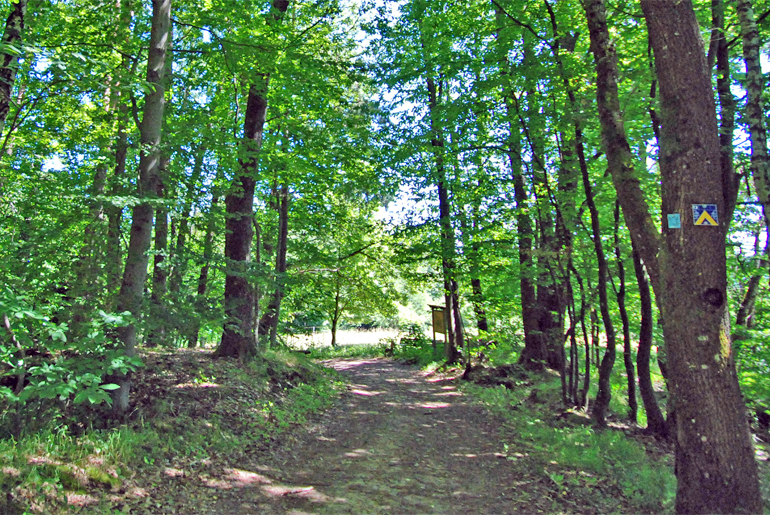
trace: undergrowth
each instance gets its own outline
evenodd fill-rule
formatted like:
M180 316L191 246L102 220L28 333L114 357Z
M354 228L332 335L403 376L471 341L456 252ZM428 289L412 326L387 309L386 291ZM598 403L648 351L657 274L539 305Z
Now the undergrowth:
M560 402L560 383L554 379L544 381L535 379L533 385L513 390L502 387L491 388L468 384L464 389L492 411L505 419L507 428L503 443L504 451L516 449L522 452L507 453L507 459L525 459L564 496L571 496L584 503L589 502L611 511L619 511L621 506L611 506L612 498L618 496L640 513L669 512L673 509L676 481L670 461L663 453L660 458L652 458L641 444L617 430L595 430L582 414L569 412L559 415L556 407ZM600 490L611 495L599 495Z
M0 438L0 490L8 493L8 500L0 498L0 514L43 513L61 513L72 496L91 494L104 497L104 492L128 496L137 485L136 477L149 476L167 467L192 469L220 456L236 459L250 449L264 445L281 432L306 421L308 415L331 405L337 397L340 385L333 374L296 353L266 352L261 359L245 365L233 360L211 360L207 353L175 351L173 355L159 353L144 357L148 364L137 379L134 398L137 408L128 422L117 427L98 429L103 413L93 410L91 423L84 429L82 422L60 417L41 430L15 438ZM88 513L112 513L110 505L103 500L98 505L89 507Z

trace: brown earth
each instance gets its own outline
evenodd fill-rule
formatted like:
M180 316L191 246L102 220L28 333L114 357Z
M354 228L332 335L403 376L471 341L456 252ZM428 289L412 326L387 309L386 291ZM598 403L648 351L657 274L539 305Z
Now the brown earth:
M430 378L423 372L386 359L341 359L325 362L340 372L349 385L338 406L326 412L287 443L276 447L266 456L257 456L232 468L224 468L203 481L211 487L211 496L198 513L214 515L247 514L467 514L545 513L574 511L552 499L559 497L558 488L542 480L543 475L527 469L526 460L506 459L499 435L501 422L458 391L451 381Z

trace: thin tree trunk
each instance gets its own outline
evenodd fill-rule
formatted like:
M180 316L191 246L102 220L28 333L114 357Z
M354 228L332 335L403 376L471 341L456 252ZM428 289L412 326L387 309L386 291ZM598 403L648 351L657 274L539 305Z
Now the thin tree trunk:
M736 372L730 339L726 271L725 236L727 221L721 218L721 213L728 214L729 194L721 170L712 165L719 161L719 139L710 73L706 61L700 30L691 1L641 0L654 52L661 96L661 137L662 213L682 213L682 228L664 230L662 256L660 302L669 363L668 378L676 408L676 431L675 446L677 487L676 510L680 513L762 513L762 503L753 446ZM698 226L688 220L694 204L715 204L717 208L719 226Z
M429 105L431 117L432 146L434 150L436 165L436 182L439 200L439 219L441 239L441 250L442 268L444 279L447 331L447 338L445 348L445 358L448 363L455 363L459 357L457 340L459 329L455 315L457 311L457 284L454 276L455 272L454 256L455 252L455 236L451 221L451 212L443 154L444 143L439 124L439 99L440 95L432 74L428 73L426 80L429 97Z
M768 152L764 105L762 97L765 78L761 68L760 57L761 41L750 0L737 0L737 10L739 15L744 59L746 65L745 86L747 93L745 116L748 123L752 150L750 167L759 202L766 207L770 204L770 159ZM764 216L766 225L770 226L768 222L768 213L765 209Z
M585 372L583 386L578 399L578 406L583 407L587 407L588 397L588 392L590 387L591 357L590 341L585 321L586 315L586 294L581 276L573 266L572 269L572 274L578 282L580 292L581 304L579 318L584 341L585 353Z
M7 19L3 36L1 41L3 50L0 54L0 135L2 135L7 117L9 113L12 96L12 91L19 65L20 52L26 20L27 0L17 0L13 5Z
M193 167L185 198L185 202L183 206L178 226L176 242L172 253L173 265L169 279L169 291L178 295L185 274L187 270L188 258L185 256L187 239L190 235L190 213L197 189L198 182L202 173L203 167L203 162L205 155L207 149L203 146L199 146L195 152Z
M616 199L614 214L615 226L614 237L616 261L618 272L618 281L619 285L616 295L619 313L621 318L623 331L624 345L623 357L627 378L628 402L628 414L630 422L637 423L637 417L638 405L636 395L636 382L633 355L632 353L629 316L626 307L626 291L625 270L622 253L620 237L619 233L620 229L620 205Z
M594 55L597 73L597 102L602 131L603 143L608 162L608 167L621 205L625 223L629 230L634 247L638 249L646 265L654 291L658 289L659 274L657 257L660 246L660 236L649 213L640 181L634 167L635 158L631 152L625 133L618 94L617 79L617 58L614 47L610 40L603 0L587 0L584 5L591 38L591 50Z
M638 374L639 388L647 418L647 431L658 438L668 439L668 427L656 398L650 372L650 358L653 339L653 313L652 298L649 285L644 267L638 252L634 250L632 254L635 273L639 290L641 318L639 337L639 344L636 361Z
M151 347L157 346L160 340L164 340L166 317L164 312L164 304L167 291L167 284L168 272L165 264L168 251L168 234L169 230L168 219L168 210L165 204L159 204L155 210L153 271L151 296L153 323L146 340L146 346ZM165 200L166 192L165 184L168 166L170 161L169 157L162 152L160 162L156 193L157 198Z
M606 425L606 414L611 398L610 378L616 355L616 335L609 309L609 304L607 292L608 266L603 248L598 210L595 203L590 179L587 173L583 173L583 185L590 214L591 220L592 238L597 259L598 279L597 290L598 288L600 310L607 340L607 348L599 366L599 379L597 396L592 415L599 427Z
M218 194L215 190L212 194L212 198L209 211L204 240L203 255L203 263L199 274L197 288L197 300L198 310L197 317L200 317L200 313L204 308L206 304L206 295L211 264L213 256L214 240L216 229L216 225L215 210L220 200ZM188 347L193 348L197 346L199 337L200 323L199 319L196 319L195 324L188 341Z
M276 287L273 298L266 311L266 315L270 315L269 323L270 327L270 345L274 347L277 343L277 331L280 314L280 308L285 288L287 265L286 259L287 255L288 236L289 200L288 187L285 183L278 191L279 222L278 241L275 266L276 276Z
M138 197L142 199L153 196L157 188L160 154L161 132L164 110L165 81L164 80L166 53L171 22L171 0L153 0L153 9L146 81L152 85L152 90L145 95L145 104L141 129L141 151L139 168ZM144 200L133 208L131 234L122 283L118 299L118 311L129 311L136 320L141 317L142 295L147 274L148 252L151 240L153 212L152 204ZM128 407L129 393L131 384L130 377L123 377L118 380L120 388L114 391L113 406L116 414L124 414ZM134 356L137 341L136 326L134 322L118 329L118 337L127 356Z
M731 90L732 83L730 69L730 59L728 43L724 33L724 8L722 0L712 0L712 13L713 27L712 36L716 47L717 81L717 89L720 107L719 141L720 145L720 165L724 187L726 202L725 222L728 226L732 220L737 198L740 177L735 173L733 163L733 140L735 125L735 118L736 102Z

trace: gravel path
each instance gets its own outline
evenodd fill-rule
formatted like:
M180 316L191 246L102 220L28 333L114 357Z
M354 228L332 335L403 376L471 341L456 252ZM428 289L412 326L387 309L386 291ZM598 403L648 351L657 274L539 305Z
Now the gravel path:
M246 514L493 514L550 512L555 508L547 497L535 493L544 487L520 462L504 459L499 436L500 423L481 407L472 403L448 381L431 381L421 371L384 359L343 359L327 361L351 384L337 407L328 411L289 442L274 449L271 455L260 457L238 469L227 470L218 478L220 495L208 512L213 515Z

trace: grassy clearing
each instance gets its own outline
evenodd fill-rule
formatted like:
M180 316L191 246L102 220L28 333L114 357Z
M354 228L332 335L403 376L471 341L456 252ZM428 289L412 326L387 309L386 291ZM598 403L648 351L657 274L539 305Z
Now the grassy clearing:
M148 500L146 482L155 477L151 485L161 484L163 476L178 470L195 470L223 456L233 459L267 443L278 434L305 421L309 414L331 405L338 396L339 383L331 372L321 368L302 355L291 352L269 352L261 359L245 365L231 360L212 360L208 351L175 351L171 353L147 352L143 357L145 365L136 376L133 396L136 408L127 423L115 428L103 427L106 409L70 411L70 406L60 406L61 415L49 426L35 433L0 440L0 491L9 492L8 499L0 499L0 514L43 513L117 513L115 506L134 506L134 513L150 513L149 508L135 508Z
M414 365L421 368L438 367L443 363L443 343L439 342L434 346L432 341L419 330L413 328L406 331L397 332L391 331L381 331L379 335L387 335L381 337L375 342L339 345L335 348L328 346L310 347L310 356L315 359L383 357L391 357L404 363ZM351 342L357 339L351 336ZM368 336L370 332L362 333Z

